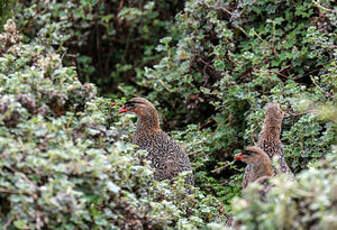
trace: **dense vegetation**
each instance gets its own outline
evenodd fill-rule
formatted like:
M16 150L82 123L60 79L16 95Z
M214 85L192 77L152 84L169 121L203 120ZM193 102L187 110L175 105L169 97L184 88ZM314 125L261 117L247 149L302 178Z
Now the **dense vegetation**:
M124 228L129 229L206 228L217 229L224 225L227 219L225 213L232 212L244 228L285 229L298 228L335 229L337 216L336 204L337 200L336 151L333 147L337 139L337 43L337 10L333 1L278 1L262 0L218 1L214 0L192 1L152 1L54 0L20 0L16 4L0 5L1 23L14 11L14 16L5 26L5 32L0 35L0 146L1 150L0 191L0 224L9 228L88 229ZM133 151L128 135L134 128L132 116L120 117L115 110L125 100L136 95L145 96L155 104L161 115L163 129L169 131L189 153L196 181L196 193L187 194L181 178L174 182L174 186L154 181L148 163L138 160L137 155L146 153ZM282 140L287 162L297 177L297 183L292 183L282 177L275 180L276 187L270 192L267 204L256 199L256 189L253 185L241 198L232 198L241 195L241 181L244 165L233 161L233 155L247 145L255 142L262 125L265 103L277 101L287 114L283 124Z

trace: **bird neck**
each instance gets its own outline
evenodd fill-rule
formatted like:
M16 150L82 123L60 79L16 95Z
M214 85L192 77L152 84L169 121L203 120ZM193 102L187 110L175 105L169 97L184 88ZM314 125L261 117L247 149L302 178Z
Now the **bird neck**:
M264 156L259 160L258 164L254 164L253 167L254 172L255 170L255 179L257 179L263 176L273 176L273 170L271 161L268 156Z
M156 131L160 130L159 119L159 117L157 111L153 110L154 111L150 110L143 114L138 116L136 129L136 133L140 134L145 134L152 133Z
M280 139L281 131L281 123L275 121L271 122L272 121L266 121L264 124L264 130L263 128L264 135L270 136L275 138L275 140L279 140Z
M268 122L265 126L265 132L267 132L271 134L273 134L273 136L280 136L281 132L281 125L268 124Z

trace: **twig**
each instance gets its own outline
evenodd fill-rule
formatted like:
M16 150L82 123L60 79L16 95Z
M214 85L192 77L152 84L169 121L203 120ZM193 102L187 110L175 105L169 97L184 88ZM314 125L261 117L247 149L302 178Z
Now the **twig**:
M232 25L237 28L248 37L249 35L247 33L241 26L237 25ZM260 40L263 41L265 41L256 33L255 33Z
M223 7L215 7L217 8L212 8L210 9L220 10L230 15L231 16L232 16L232 12L231 12L225 8Z
M202 62L205 66L206 66L214 70L215 70L214 66L213 66L205 61L200 57L199 56L198 61Z
M207 7L210 9L216 10L220 10L229 15L232 16L232 12L231 12L225 8L223 7ZM243 33L247 36L249 35L247 33L241 26L232 24L233 26L237 28ZM260 39L262 39L261 36Z
M321 5L320 5L318 1L313 1L314 4L319 8L332 13L337 13L337 10L334 10L326 8Z
M203 139L199 141L194 143L193 146L194 146L204 143L206 139Z
M190 156L194 155L203 151L203 149L199 149L190 153L188 153L188 156Z
M5 193L15 194L19 194L21 193L14 190L12 190L0 188L0 192Z
M313 113L311 114L319 113L319 110L307 110L304 112L296 113L292 113L287 111L288 116L285 116L285 118L300 116L304 114Z
M229 182L229 180L224 180L220 181L217 181L215 182L223 185L224 184L228 184Z
M254 32L254 33L260 40L261 41L263 42L264 41L260 35L255 31Z
M196 145L202 144L207 140L203 139L197 142L193 143L192 146L187 147L185 147L186 152L188 152L192 147L193 146L198 146ZM189 154L191 155L195 153L193 152L191 153ZM199 151L198 149L197 151Z
M269 72L270 72L283 77L284 78L288 79L288 76L285 75L279 72L274 72L276 71L269 70Z
M27 183L30 184L31 188L33 193L31 194L34 199L36 200L39 197L33 192L37 190L36 187L36 185L23 173L16 170L10 166L7 165L3 166L11 170L12 172L20 174Z
M124 0L121 0L119 4L118 10L119 12L122 8L124 4Z
M7 230L7 228L11 223L13 221L14 217L13 216L10 218L9 219L5 225L3 227L4 230Z
M161 80L158 81L161 83L161 84L165 89L166 90L169 92L170 92L170 90L166 85L165 87L165 83Z
M292 64L290 64L288 65L282 69L278 71L280 73L292 66Z
M333 95L328 92L327 92L320 87L317 83L315 79L311 76L310 77L315 86L319 88L320 91L328 97L332 98L335 96Z
M321 88L319 86L319 90L323 93L328 97L332 98L335 96L327 92Z
M280 73L281 71L276 72L271 70L267 70L267 72L273 73L282 77L288 79L288 76L284 75L285 74ZM265 71L261 70L254 69L254 71L263 72Z
M213 119L208 120L206 123L200 125L199 128L200 129L202 129L206 126L216 121Z
M213 173L220 173L221 171L229 166L230 166L230 162L227 162L227 164L223 166L216 168L211 171Z

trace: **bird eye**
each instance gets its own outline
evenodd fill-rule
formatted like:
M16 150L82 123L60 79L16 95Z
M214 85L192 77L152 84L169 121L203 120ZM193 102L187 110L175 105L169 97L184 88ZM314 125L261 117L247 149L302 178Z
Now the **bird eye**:
M131 109L135 107L135 103L131 102L126 102L125 105L127 109Z
M248 151L244 151L243 154L247 156L249 156L253 153L252 152Z

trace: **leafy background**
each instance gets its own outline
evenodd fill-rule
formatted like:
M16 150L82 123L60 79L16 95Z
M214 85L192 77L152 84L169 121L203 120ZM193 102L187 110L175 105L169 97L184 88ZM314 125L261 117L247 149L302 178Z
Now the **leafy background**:
M294 228L312 226L334 228L336 193L335 153L332 146L336 142L337 38L337 15L334 1L271 1L267 0L217 1L213 0L191 1L172 1L34 0L30 1L20 0L0 3L1 24L12 16L0 37L1 123L1 179L0 183L1 223L9 228L30 229L38 228L81 229L201 228L217 229L224 225L227 218L225 214L231 212L248 228ZM173 186L153 181L152 172L146 162L140 162L129 144L128 134L134 129L134 116L120 117L116 111L125 100L136 95L146 97L153 102L160 112L162 128L179 141L189 154L195 175L197 191L192 195L185 194L181 178ZM289 184L286 179L278 178L278 189L273 189L270 200L266 205L254 198L254 188L241 198L232 199L241 194L241 179L245 165L233 161L233 155L247 145L254 143L262 126L265 105L272 101L280 103L286 114L283 124L282 141L287 161L300 182ZM275 215L289 206L289 202L293 204L291 212L284 211L278 223L273 222ZM326 188L326 192L321 194L315 185L319 188ZM280 194L286 194L281 201Z

